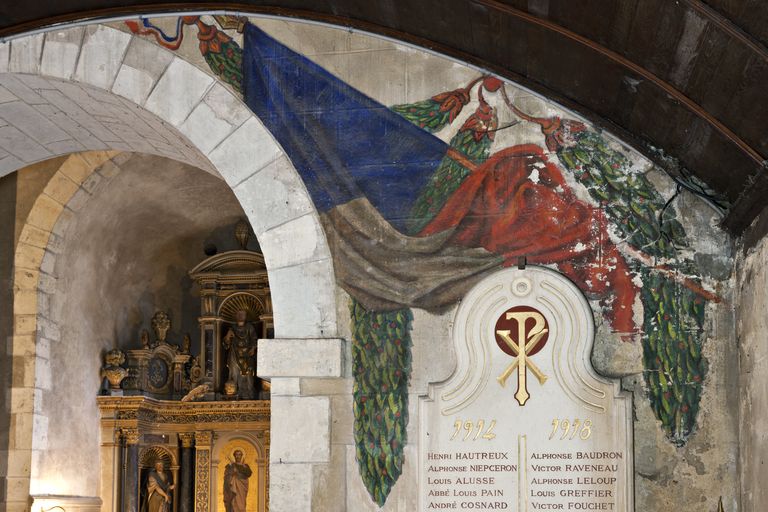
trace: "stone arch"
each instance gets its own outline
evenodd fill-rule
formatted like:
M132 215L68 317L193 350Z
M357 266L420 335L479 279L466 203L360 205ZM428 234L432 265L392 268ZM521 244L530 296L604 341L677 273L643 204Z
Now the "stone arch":
M0 61L0 110L20 147L29 149L14 155L0 155L0 176L32 163L81 150L97 150L70 156L52 178L32 208L24 226L15 256L13 337L9 345L14 373L20 375L10 392L11 435L6 500L8 510L23 509L28 502L37 433L45 432L48 419L39 414L40 386L45 386L45 340L58 338L57 326L43 316L53 268L59 238L77 207L113 169L118 150L149 152L185 161L222 177L235 193L259 239L270 275L276 338L329 338L337 334L333 268L328 246L314 206L294 167L261 123L226 86L177 55L124 32L102 25L66 28L22 37L0 46L0 55L8 54L8 61ZM163 137L147 141L139 130L120 130L125 123L111 123L108 118L125 113ZM284 246L297 232L310 233L287 252ZM182 93L169 96L182 83ZM112 140L95 137L107 133ZM42 434L36 441L44 445Z
M140 38L101 24L51 31L20 38L6 44L9 57L6 72L26 74L7 88L11 98L39 102L49 110L38 106L36 110L49 111L52 119L63 111L44 98L57 98L63 106L67 99L85 103L101 101L111 113L125 111L120 106L135 109L139 117L154 129L152 133L168 134L168 141L154 141L154 152L192 164L220 175L234 191L260 240L270 274L277 284L295 281L308 273L316 277L326 275L322 286L315 290L305 288L300 303L277 292L273 299L276 316L293 317L291 321L276 324L276 335L290 337L335 336L335 311L319 311L318 304L333 310L331 293L333 272L328 248L313 205L301 180L289 160L262 124L225 85L177 55ZM131 151L147 152L148 148L133 147L129 132L119 141L90 141L93 145ZM308 228L315 234L291 251L279 250L291 233ZM23 165L71 151L57 150L62 141L52 141L43 148L47 151L37 158L33 152ZM58 88L45 77L75 81L90 88L85 91L75 85ZM184 93L169 99L170 91L178 84L184 84ZM303 272L277 272L298 264L307 265ZM198 155L185 158L185 148ZM306 321L297 323L298 311ZM321 328L310 334L313 324ZM81 120L85 108L77 110ZM81 145L88 143L82 139L76 140Z
M71 207L65 214L65 204L82 204L105 175L94 175L94 170L119 153L115 152L88 152L69 156L60 166L36 200L21 230L14 257L14 300L13 337L8 346L13 358L13 368L20 376L11 389L10 419L15 426L9 448L9 461L14 461L19 474L10 473L13 466L9 466L9 502L12 497L10 483L19 497L29 494L30 479L33 473L35 448L39 450L46 440L48 418L40 414L43 389L51 387L48 351L51 340L57 340L59 336L58 326L45 314L55 283L53 272L56 255L60 247L64 229L73 214Z

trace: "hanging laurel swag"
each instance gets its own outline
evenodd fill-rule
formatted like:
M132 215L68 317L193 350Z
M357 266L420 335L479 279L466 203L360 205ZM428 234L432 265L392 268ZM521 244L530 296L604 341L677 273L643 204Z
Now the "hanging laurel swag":
M705 301L718 299L702 289L698 271L693 261L680 256L680 250L689 246L684 228L679 222L673 205L662 197L643 173L632 170L630 161L624 154L610 146L601 134L587 128L583 123L557 118L536 118L521 111L507 100L509 107L523 120L540 124L548 149L556 153L560 162L586 189L594 201L602 208L620 238L630 246L635 256L633 267L642 280L641 296L644 320L641 332L643 347L644 374L651 406L670 440L678 446L683 445L694 429L707 367L706 361L702 354Z
M416 201L409 217L409 233L416 234L432 221L448 199L470 173L470 166L484 162L488 157L496 128L498 124L495 110L483 99L482 86L477 89L479 105L475 111L462 126L450 142L451 151L443 159ZM392 108L399 113L407 112L406 118L419 126L429 126L431 131L441 130L445 125L453 121L469 101L469 92L478 79L463 89L441 94L413 105L399 105ZM433 113L445 111L443 115L433 115ZM424 121L429 117L433 121Z
M402 470L404 459L403 450L408 419L408 381L411 371L411 343L410 334L412 311L407 308L386 312L367 311L354 297L350 302L353 345L355 434L357 459L363 481L373 500L382 507ZM410 233L416 234L431 221L471 170L448 154L442 161L427 186L416 201L410 216ZM430 131L438 131L454 120L469 101L471 89L481 80L477 79L463 89L441 94L415 104L395 106L391 108L415 124ZM496 120L495 111L487 104L478 88L480 105L451 140L451 149L458 152L471 162L480 163L488 158Z
M412 317L410 309L387 312L368 311L355 300L351 298L350 309L353 342L352 347L354 382L353 392L354 430L356 456L363 481L372 498L379 506L383 506L392 488L402 472L408 420L408 385L412 362L410 333Z

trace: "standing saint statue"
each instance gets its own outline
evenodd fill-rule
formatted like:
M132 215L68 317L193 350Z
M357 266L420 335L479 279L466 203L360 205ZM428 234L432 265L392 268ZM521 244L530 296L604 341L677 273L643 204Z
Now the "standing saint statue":
M227 352L227 365L229 373L228 380L236 385L237 391L241 399L255 399L255 382L256 366L255 361L258 336L255 327L250 323L246 322L247 312L240 309L236 314L236 322L225 336L222 343Z
M252 471L248 464L243 462L243 452L240 450L234 450L233 455L235 460L227 465L225 469L223 487L224 485L223 493L226 512L246 512L246 503L249 483L248 479L252 476Z
M159 460L155 462L154 467L149 473L147 477L146 490L146 498L142 506L141 512L168 512L172 509L170 507L172 491L174 488L170 474L164 470L164 463Z

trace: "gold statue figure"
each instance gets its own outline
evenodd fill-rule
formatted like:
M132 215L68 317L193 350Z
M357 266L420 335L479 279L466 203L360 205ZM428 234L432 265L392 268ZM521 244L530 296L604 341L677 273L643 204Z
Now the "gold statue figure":
M161 460L157 460L154 465L154 469L149 472L146 485L146 498L142 506L141 512L168 512L170 509L171 497L174 486L171 480L171 475L164 470L164 465Z
M229 463L225 468L223 493L226 512L246 512L246 503L250 478L252 474L252 470L248 464L244 462L243 452L238 449L233 452L234 460Z
M141 332L140 337L140 341L143 349L147 350L150 349L149 332L145 329L144 328Z
M190 354L191 346L191 339L189 333L186 333L183 338L180 353L183 354Z
M239 310L236 314L236 323L230 329L223 339L223 345L227 353L227 366L229 371L228 382L234 383L241 399L255 399L255 388L254 384L256 371L255 365L257 342L258 337L255 327L250 323L246 321L247 315L246 310Z

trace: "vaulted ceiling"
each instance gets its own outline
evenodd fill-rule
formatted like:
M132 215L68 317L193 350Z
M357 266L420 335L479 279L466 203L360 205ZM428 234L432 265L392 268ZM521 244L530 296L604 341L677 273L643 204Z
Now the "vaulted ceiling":
M237 3L194 1L168 4L151 0L58 0L54 2L4 2L0 9L0 35L9 36L62 22L144 13L177 12L185 10L226 10L297 17L357 28L417 44L486 68L537 91L578 112L627 141L673 174L692 173L731 203L722 225L733 234L742 235L768 204L768 138L763 131L768 112L768 2L761 0L246 0ZM768 229L764 214L762 224L750 231L749 238L763 235Z

